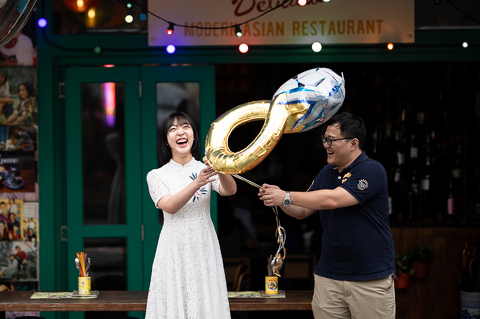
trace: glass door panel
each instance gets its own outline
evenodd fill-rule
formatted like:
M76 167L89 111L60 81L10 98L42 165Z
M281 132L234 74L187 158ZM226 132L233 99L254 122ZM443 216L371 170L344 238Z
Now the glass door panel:
M97 262L90 270L90 276L95 279L92 283L92 290L127 290L127 266L127 258L126 241L124 237L114 237L110 238L85 238L84 243L84 251L87 257Z
M125 224L125 173L124 110L124 83L107 82L105 83L81 83L82 136L83 200L83 221L85 225Z

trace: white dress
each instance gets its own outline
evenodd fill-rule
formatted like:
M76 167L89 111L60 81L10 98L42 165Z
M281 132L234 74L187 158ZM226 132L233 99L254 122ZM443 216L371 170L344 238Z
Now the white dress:
M176 319L202 319L230 319L230 313L225 275L221 253L217 235L210 214L210 193L212 189L218 192L220 182L217 176L215 181L200 188L183 208L175 214L164 213L164 224L160 235L153 265L146 310L146 319ZM151 197L155 204L166 194L174 195L183 189L197 177L201 169L207 167L202 163L194 159L185 165L178 164L172 160L161 168L150 171L147 175L147 181Z

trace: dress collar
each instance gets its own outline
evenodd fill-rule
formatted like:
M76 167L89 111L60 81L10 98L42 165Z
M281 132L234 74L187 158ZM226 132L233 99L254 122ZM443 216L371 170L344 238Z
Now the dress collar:
M193 156L192 158L189 162L184 165L180 164L181 163L176 162L172 159L170 159L169 163L174 166L180 168L187 168L191 166L195 163L196 160Z

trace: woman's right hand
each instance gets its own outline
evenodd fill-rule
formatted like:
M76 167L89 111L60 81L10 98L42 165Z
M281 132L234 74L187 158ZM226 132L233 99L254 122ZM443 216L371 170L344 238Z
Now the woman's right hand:
M203 186L210 182L214 181L214 179L213 177L219 173L215 171L214 171L212 167L211 166L207 166L207 167L201 170L198 176L195 180L199 185L199 187Z

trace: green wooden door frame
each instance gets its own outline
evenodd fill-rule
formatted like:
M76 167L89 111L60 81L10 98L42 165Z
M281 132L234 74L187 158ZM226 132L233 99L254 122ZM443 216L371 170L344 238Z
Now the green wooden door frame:
M141 214L141 189L139 176L141 172L140 167L140 130L139 93L139 67L117 67L113 68L93 67L66 68L66 82L65 91L67 108L66 110L65 119L68 124L66 128L66 172L67 180L66 191L68 235L68 255L65 261L69 267L68 283L68 290L76 290L78 273L73 263L75 252L83 251L83 242L85 238L125 237L127 252L127 286L129 290L142 290L142 283L141 262L142 258L141 239L141 220L137 214ZM124 86L125 108L125 128L125 161L126 225L97 225L89 226L83 224L83 184L82 146L81 83L101 83L103 82L122 82ZM92 259L92 264L96 263Z
M157 104L152 102L156 100L156 83L163 82L196 82L200 83L200 122L199 133L202 141L205 141L206 136L210 127L210 123L215 119L215 89L214 66L167 66L141 67L142 93L141 105L142 115L142 191L144 236L145 240L144 245L144 287L148 290L150 279L152 266L161 227L156 221L158 221L158 211L155 207L149 194L146 179L146 175L150 170L158 167L157 156ZM211 208L212 218L215 226L217 226L217 212L216 195L212 192L212 203ZM202 142L201 157L204 152L204 143Z

